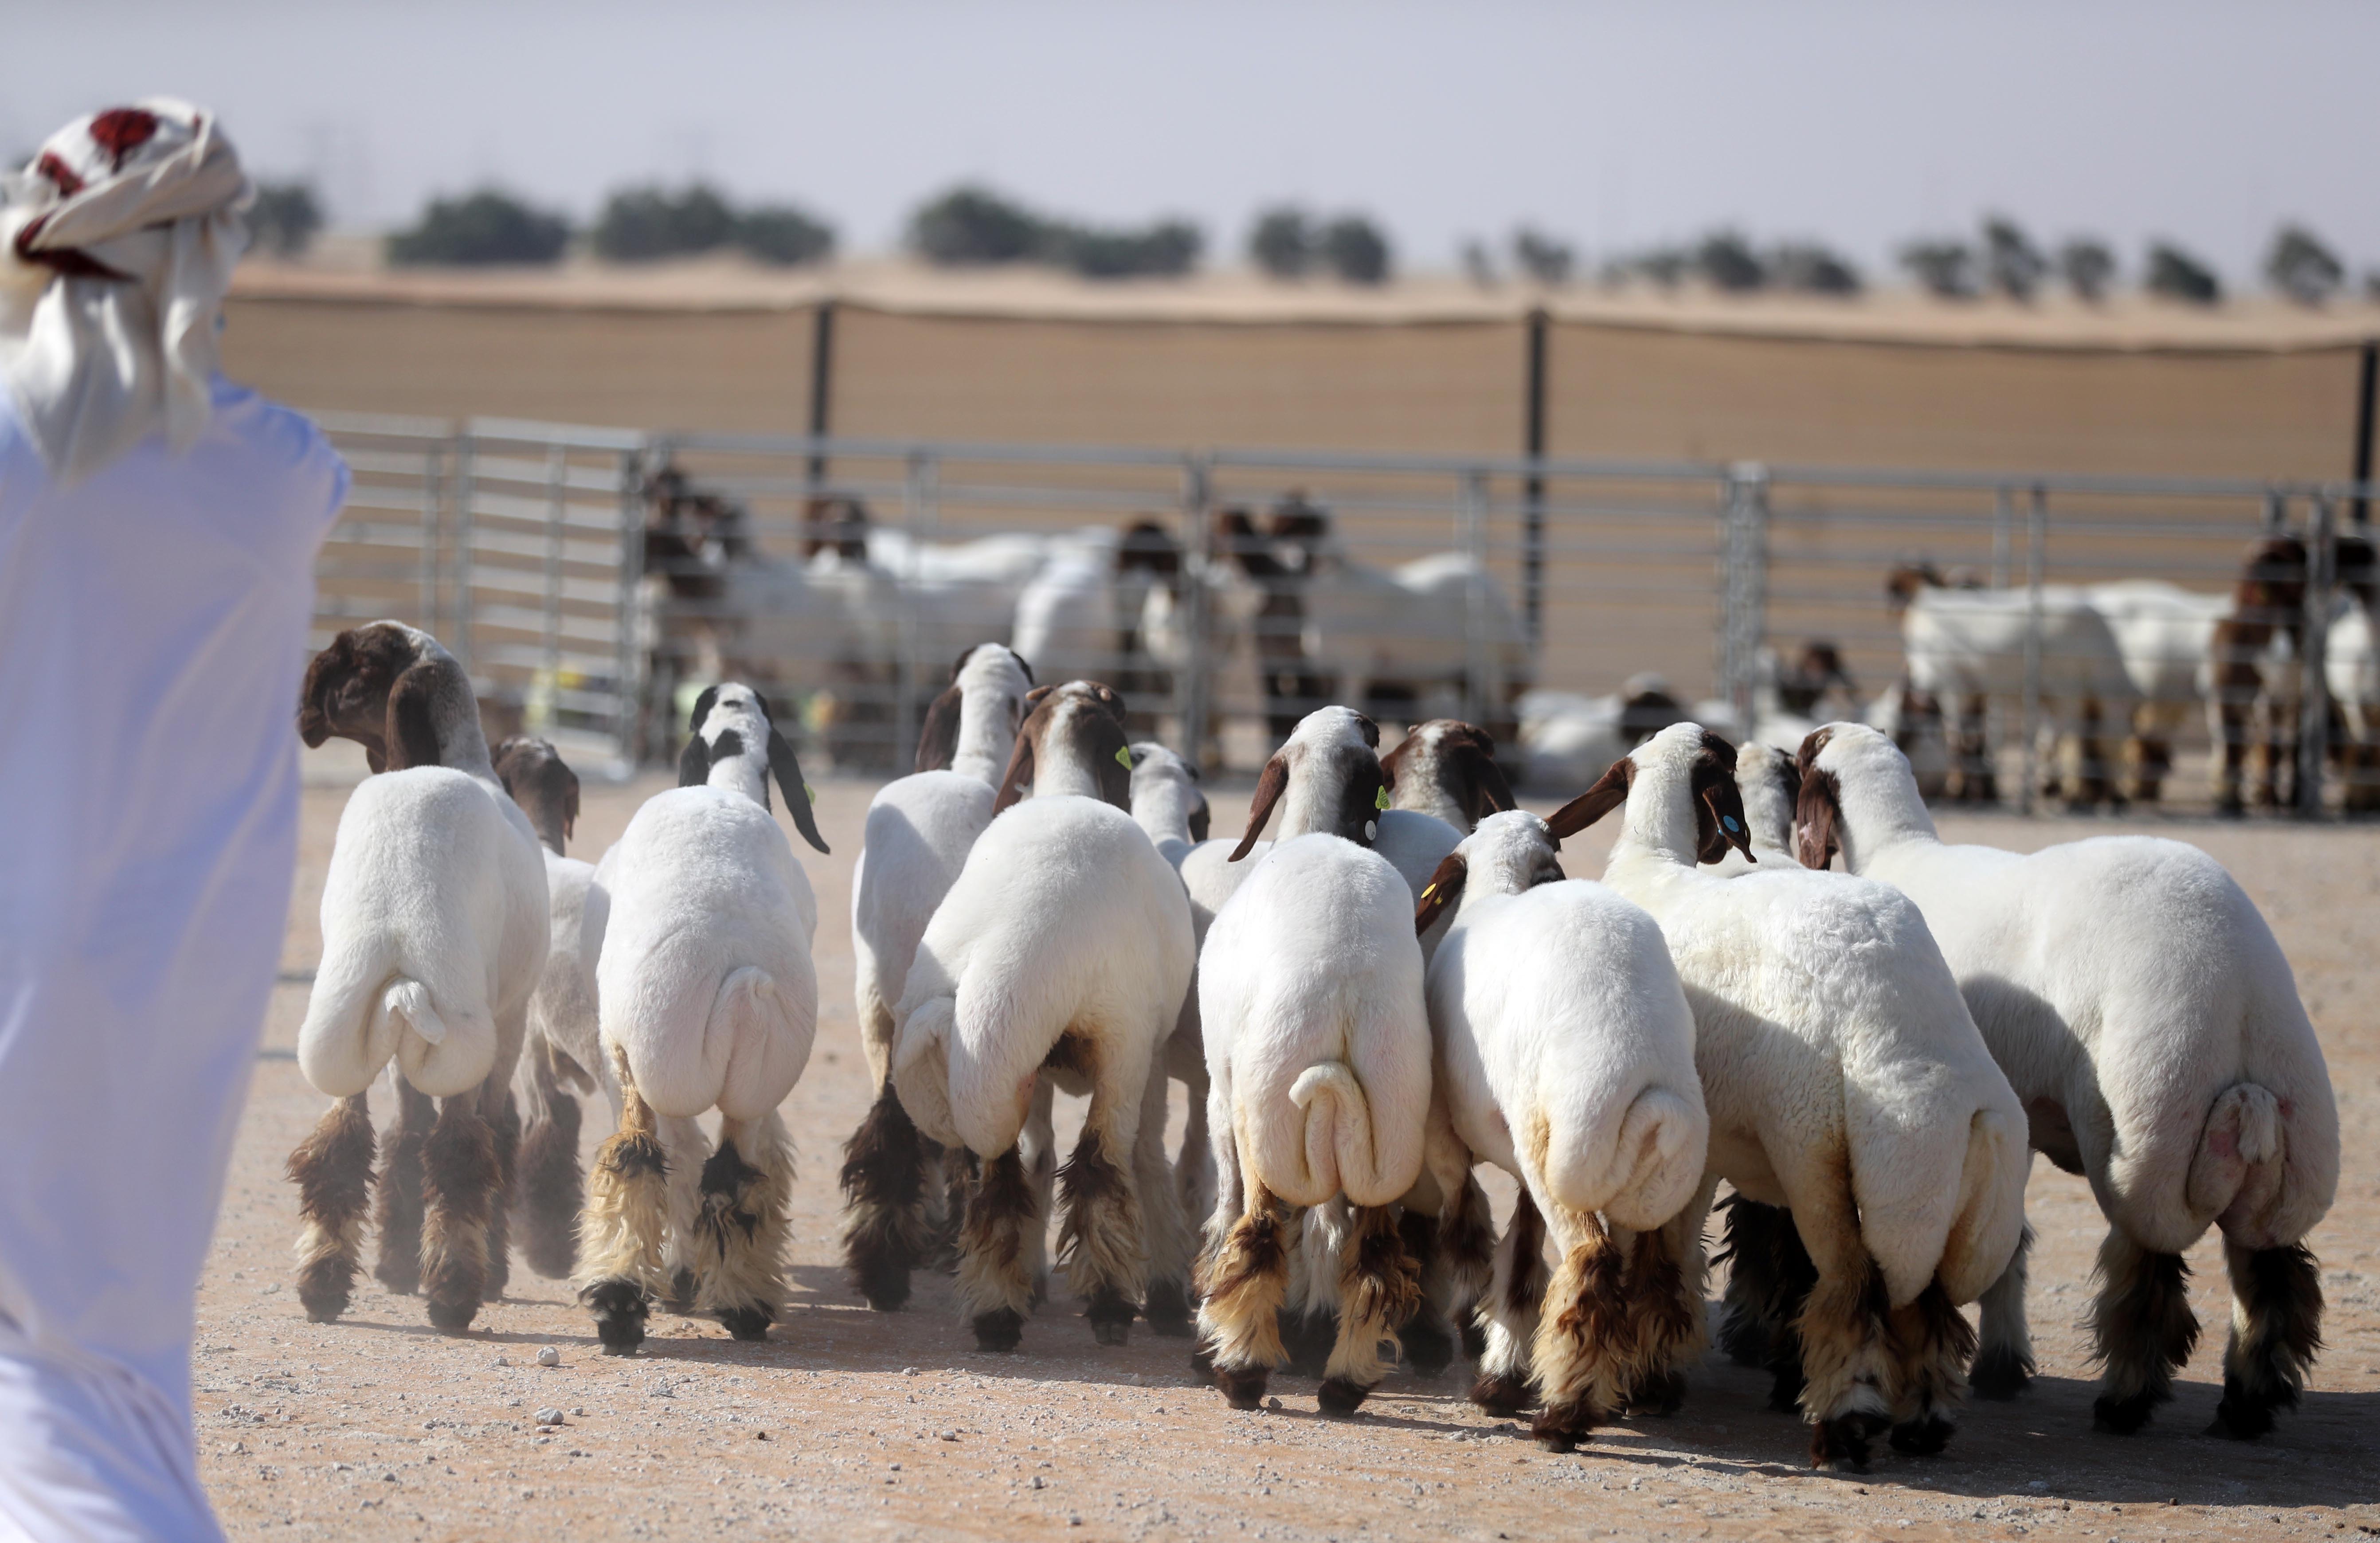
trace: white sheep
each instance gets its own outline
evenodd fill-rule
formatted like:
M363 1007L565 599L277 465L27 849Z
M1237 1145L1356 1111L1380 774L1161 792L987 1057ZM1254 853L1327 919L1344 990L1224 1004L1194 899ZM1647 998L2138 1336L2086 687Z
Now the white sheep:
M528 816L541 840L549 894L550 942L546 962L530 1002L527 1039L515 1084L524 1120L511 1202L524 1229L523 1250L533 1270L551 1279L566 1279L574 1272L584 1186L578 1159L581 1111L575 1092L604 1087L620 1112L600 1053L595 971L608 911L608 897L595 881L594 865L564 855L579 808L579 781L549 741L515 735L496 747L492 763L504 787Z
M1694 1021L1659 927L1648 914L1598 883L1565 881L1549 828L1534 814L1493 813L1446 859L1419 900L1416 932L1448 911L1451 920L1427 971L1427 998L1436 1052L1428 1164L1439 1194L1460 1193L1481 1160L1504 1168L1524 1188L1480 1314L1488 1326L1475 1401L1501 1413L1519 1407L1533 1374L1545 1401L1534 1427L1538 1440L1564 1451L1621 1404L1673 1404L1677 1358L1693 1345L1699 1320L1698 1233L1709 1125L1694 1054ZM1549 1223L1562 1264L1548 1288L1540 1282L1539 1228Z
M2199 593L2156 580L2124 580L2093 585L2083 591L2090 603L2106 618L2138 698L2132 722L2134 796L2146 803L2160 800L2164 779L2170 773L2173 740L2200 711L2208 682L2210 649L2216 628L2231 615L2236 602L2230 595Z
M2018 1246L2025 1167L2022 1109L1992 1059L1914 904L1886 885L1782 868L1729 878L1696 867L1749 840L1730 747L1691 723L1660 731L1548 822L1557 840L1626 805L1603 881L1658 918L1695 1013L1696 1053L1710 1120L1709 1172L1755 1202L1789 1207L1802 1255L1770 1316L1779 1403L1795 1397L1813 1428L1812 1461L1864 1463L1872 1437L1889 1424L1896 1450L1935 1452L1948 1440L1973 1335L1957 1310L1998 1278Z
M1799 832L1803 861L1820 867L1839 849L1849 870L1889 883L1914 900L1964 990L1978 1026L2028 1114L2032 1145L2069 1172L2087 1174L2108 1223L2093 1336L2107 1373L2094 1415L2105 1429L2135 1431L2163 1401L2197 1333L2181 1256L2212 1224L2223 1233L2235 1308L2217 1426L2238 1438L2268 1430L2275 1408L2294 1405L2319 1341L2320 1280L2303 1239L2333 1201L2339 1157L2337 1112L2323 1055L2281 951L2252 903L2219 864L2192 845L2154 837L2104 837L2056 845L2030 855L1941 842L1897 751L1872 730L1837 723L1804 745ZM1977 1391L2008 1397L2032 1372L2021 1250L2006 1279L1985 1296Z
M585 1258L581 1293L607 1353L631 1354L641 1342L652 1301L677 1283L664 1262L674 1251L691 1275L693 1310L714 1314L737 1340L762 1340L780 1310L793 1155L777 1109L803 1073L815 1032L818 996L811 948L818 912L808 879L771 811L767 783L773 773L798 832L824 853L796 758L750 686L730 684L707 688L696 704L676 787L645 801L597 869L611 906L596 972L601 1051L619 1089L621 1124L598 1151L580 1233ZM715 1108L722 1117L719 1145L707 1156L697 1119Z
M851 1280L874 1310L898 1310L909 1297L911 1273L928 1252L940 1202L949 1222L951 1208L928 1182L934 1162L889 1080L897 1004L920 939L993 814L996 791L1012 754L1034 677L1025 659L1001 643L981 643L959 655L950 686L929 707L913 774L885 784L869 806L853 883L852 917L855 994L862 1043L878 1098L845 1146L841 1182L845 1197L844 1257Z
M358 1262L374 1148L366 1089L386 1067L400 1105L379 1180L380 1279L394 1291L423 1290L431 1322L449 1333L464 1331L487 1296L501 1294L507 1273L504 1197L517 1129L508 1087L548 947L548 894L535 831L495 777L467 674L431 635L385 620L341 633L309 666L298 724L310 747L334 735L362 743L372 772L350 796L334 841L322 904L322 955L299 1035L298 1064L311 1084L338 1101L287 1161L303 1218L298 1292L310 1319L329 1322L346 1310Z
M1320 1254L1337 1262L1338 1328L1318 1398L1326 1413L1351 1414L1383 1373L1379 1347L1419 1306L1418 1266L1402 1244L1392 1208L1420 1177L1431 1058L1411 886L1371 847L1385 794L1373 723L1344 707L1311 713L1267 766L1237 857L1245 859L1278 803L1283 834L1217 915L1200 954L1198 986L1209 1084L1209 1122L1220 1185L1201 1265L1200 1360L1233 1407L1256 1407L1283 1351L1280 1325L1304 1224L1344 1198L1344 1236Z
M1035 691L998 798L1000 808L925 929L896 1008L892 1086L923 1134L975 1152L983 1165L959 1232L959 1301L983 1350L1013 1350L1038 1294L1053 1179L1063 1211L1059 1257L1103 1344L1123 1344L1148 1275L1143 1226L1159 1235L1183 1226L1169 1173L1147 1185L1142 1124L1157 1051L1177 1018L1195 957L1188 902L1172 869L1123 807L1129 776L1120 698L1106 686L1075 682ZM1062 1171L1056 1171L1050 1109L1053 1087L1091 1096L1081 1137Z

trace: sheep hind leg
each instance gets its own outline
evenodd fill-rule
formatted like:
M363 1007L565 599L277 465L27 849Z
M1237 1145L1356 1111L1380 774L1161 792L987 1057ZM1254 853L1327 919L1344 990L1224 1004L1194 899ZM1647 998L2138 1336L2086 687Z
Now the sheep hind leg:
M624 1058L613 1052L623 1111L617 1131L600 1147L590 1172L580 1236L585 1282L577 1295L592 1311L599 1338L607 1355L632 1355L643 1340L651 1305L664 1286L663 1250L668 1228L667 1157L655 1131L655 1116L627 1075Z
M577 1221L584 1203L584 1179L578 1157L581 1136L581 1107L574 1093L563 1087L547 1048L540 1043L529 1050L532 1103L520 1145L515 1201L524 1234L523 1250L530 1268L548 1279L568 1279L577 1264Z
M843 1239L848 1277L874 1312L894 1312L906 1306L911 1293L910 1273L921 1259L927 1245L926 1196L928 1172L922 1138L888 1081L865 1119L846 1143L840 1180L846 1202L846 1221Z
M1290 1370L1300 1377L1324 1378L1339 1332L1339 1284L1342 1254L1351 1225L1350 1207L1342 1197L1297 1212L1289 1288L1281 1311L1281 1329Z
M1050 1078L1038 1079L1018 1148L1031 1188L1036 1218L1045 1220L1052 1214L1058 1160L1052 1118L1054 1089ZM1025 1259L1031 1289L1028 1311L1048 1299L1050 1269L1046 1225L1029 1229L1025 1239Z
M1161 1057L1154 1061L1144 1096L1133 1152L1134 1175L1146 1225L1148 1265L1142 1311L1153 1332L1164 1337L1187 1338L1193 1331L1188 1282L1192 1239L1173 1165L1166 1157L1165 1141L1170 1079Z
M1340 1250L1338 1331L1317 1397L1322 1413L1336 1416L1352 1415L1385 1373L1381 1345L1396 1345L1396 1326L1411 1318L1421 1304L1420 1268L1404 1242L1393 1207L1353 1207L1347 1237Z
M286 1174L298 1187L301 1227L297 1292L310 1322L332 1322L346 1310L359 1265L363 1222L370 1199L375 1138L364 1093L337 1100L286 1161Z
M423 1225L421 1238L421 1284L431 1323L448 1333L464 1332L486 1299L492 1272L491 1245L495 1216L502 1207L502 1169L498 1132L480 1111L477 1092L440 1100L437 1121L422 1143Z
M1976 1349L1976 1333L1937 1282L1934 1281L1909 1305L1892 1309L1888 1323L1889 1338L1898 1370L1893 1428L1888 1441L1895 1451L1912 1455L1934 1455L1943 1451L1955 1429L1955 1413L1967 1389L1965 1368Z
M393 1066L389 1075L397 1099L397 1115L381 1147L381 1166L376 1179L374 1228L378 1237L378 1256L373 1273L385 1288L395 1294L412 1294L420 1288L423 1215L423 1145L437 1115L433 1101L407 1082Z
M1027 1245L1031 1236L1041 1232L1043 1213L1037 1206L1035 1190L1019 1150L1015 1148L984 1161L981 1177L969 1198L960 1234L957 1293L962 1312L968 1316L980 1351L1011 1352L1020 1344L1025 1316L1032 1307L1035 1294Z
M2132 1434L2146 1424L2155 1405L2170 1399L2173 1372L2189 1360L2200 1329L2188 1300L2188 1265L2180 1256L2145 1251L2118 1230L2111 1230L2099 1253L2100 1291L2092 1314L2095 1355L2106 1367L2102 1391L2094 1403L2094 1428L2118 1434Z
M1531 1429L1534 1437L1546 1450L1568 1452L1599 1423L1607 1423L1623 1395L1630 1311L1623 1251L1597 1216L1591 1212L1556 1214L1557 1236L1568 1244L1543 1300L1531 1347L1531 1365L1544 1399Z
M1439 1216L1409 1204L1400 1209L1397 1228L1402 1246L1415 1263L1417 1280L1423 1283L1409 1315L1396 1327L1402 1366L1416 1377L1432 1379L1442 1375L1452 1361L1456 1345L1451 1320L1443 1309L1448 1271L1439 1256L1443 1230Z
M1718 1209L1723 1213L1722 1245L1716 1261L1729 1264L1728 1279L1722 1298L1717 1343L1735 1365L1750 1367L1768 1366L1772 1332L1791 1314L1779 1311L1786 1258L1779 1247L1779 1232L1791 1233L1790 1216L1780 1208L1753 1201L1738 1191L1718 1203Z
M2209 1433L2247 1440L2265 1434L2273 1426L2275 1410L2297 1406L2307 1372L2322 1345L2320 1331L2323 1305L2318 1268L2313 1253L2301 1243L2271 1249L2251 1250L2227 1241L2225 1254L2233 1296L2233 1324L2225 1356L2224 1391Z
M2034 1238L2029 1223L2022 1231L2018 1246L2002 1275L1982 1296L1980 1347L1967 1375L1974 1397L1995 1401L2012 1399L2028 1386L2036 1368L2025 1310L2029 1253Z
M655 1126L667 1158L666 1186L668 1223L665 1248L669 1284L668 1306L672 1311L685 1317L695 1313L698 1286L696 1227L702 1207L701 1175L710 1155L710 1144L698 1120L691 1117L662 1117Z
M753 1120L725 1122L720 1142L700 1173L701 1206L694 1228L698 1275L696 1311L714 1315L737 1341L762 1341L781 1312L793 1164L784 1128L775 1112Z
M1675 1414L1683 1403L1687 1385L1680 1367L1706 1343L1699 1239L1706 1207L1697 1205L1662 1227L1631 1236L1624 1229L1612 1228L1614 1241L1627 1255L1625 1336L1614 1356L1618 1399L1633 1414L1666 1416Z
M1486 1355L1486 1339L1475 1308L1491 1288L1496 1244L1491 1208L1475 1172L1466 1174L1459 1195L1442 1212L1435 1271L1425 1271L1424 1286L1455 1325L1463 1354L1475 1363Z
M1090 1116L1072 1154L1056 1176L1061 1221L1058 1258L1072 1289L1087 1302L1086 1313L1100 1345L1126 1345L1148 1266L1142 1251L1142 1212L1133 1176L1110 1155L1118 1135L1095 1097Z
M1484 1348L1477 1361L1478 1374L1468 1398L1489 1415L1509 1418L1533 1403L1531 1349L1549 1278L1543 1260L1544 1222L1528 1191L1521 1191L1505 1233L1497 1248L1489 1289L1475 1311L1483 1330Z
M1295 1217L1290 1206L1251 1181L1244 1212L1229 1226L1205 1264L1197 1321L1201 1345L1214 1382L1232 1407L1249 1411L1261 1405L1270 1371L1283 1359L1279 1317L1288 1291L1292 1257L1297 1245Z
M1891 1306L1881 1271L1866 1248L1847 1172L1794 1197L1793 1226L1815 1276L1794 1324L1803 1383L1798 1403L1811 1428L1810 1461L1813 1466L1846 1465L1864 1471L1874 1438L1888 1428L1897 1393L1895 1359L1888 1321Z
M522 1121L510 1087L483 1085L479 1101L492 1136L497 1175L497 1188L487 1222L487 1274L484 1297L490 1301L501 1301L509 1284L511 1197L516 1194L522 1136Z

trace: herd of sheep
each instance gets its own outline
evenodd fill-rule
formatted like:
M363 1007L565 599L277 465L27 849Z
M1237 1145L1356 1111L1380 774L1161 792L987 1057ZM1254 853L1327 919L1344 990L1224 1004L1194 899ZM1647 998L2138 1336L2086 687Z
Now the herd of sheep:
M2102 1428L2139 1429L2193 1347L2183 1251L2219 1228L2235 1303L2217 1428L2252 1438L2297 1401L2320 1341L2320 1278L2304 1240L2334 1197L2339 1136L2324 1059L2273 934L2221 867L2176 841L2105 836L2022 855L1940 842L1904 754L1865 724L1819 725L1791 753L1674 723L1634 744L1549 819L1518 809L1482 729L1428 721L1383 757L1372 721L1343 706L1305 713L1263 769L1245 834L1210 840L1196 772L1166 748L1129 740L1123 699L1097 681L1043 684L1008 646L967 648L929 712L915 771L875 796L854 881L856 1008L878 1098L845 1148L846 1262L871 1307L900 1308L915 1270L947 1268L979 1348L1014 1349L1059 1272L1104 1345L1124 1343L1133 1320L1195 1340L1194 1362L1233 1407L1256 1408L1283 1365L1315 1376L1325 1412L1353 1413L1394 1361L1427 1378L1470 1355L1475 1400L1564 1450L1618 1414L1674 1409L1705 1338L1706 1219L1725 1213L1723 1349L1774 1374L1773 1403L1809 1423L1813 1462L1864 1465L1878 1438L1911 1454L1940 1450L1967 1392L2010 1398L2027 1383L2025 1180L2033 1150L2088 1179L2109 1223L2093 1324ZM772 784L804 841L825 852L794 750L748 685L715 686L694 706L675 786L647 800L598 866L565 857L577 784L540 741L487 746L464 671L427 633L385 621L343 633L308 671L300 734L359 741L371 768L340 820L322 902L323 955L299 1041L301 1069L335 1103L289 1160L304 1225L298 1294L319 1322L346 1310L372 1210L380 1279L458 1332L504 1283L514 1221L532 1268L573 1280L606 1350L634 1353L662 1302L761 1340L784 1305L791 1147L778 1112L808 1061L817 1020L813 891L771 808ZM1564 878L1560 842L1605 820L1615 832L1600 883ZM576 1094L601 1088L617 1123L581 1177ZM1475 1168L1511 1173L1520 1195L1500 1239ZM1079 1137L1062 1158L1050 1114L1055 1091L1088 1097ZM377 1138L365 1097L384 1071L397 1116ZM1188 1085L1191 1128L1168 1155L1172 1081Z

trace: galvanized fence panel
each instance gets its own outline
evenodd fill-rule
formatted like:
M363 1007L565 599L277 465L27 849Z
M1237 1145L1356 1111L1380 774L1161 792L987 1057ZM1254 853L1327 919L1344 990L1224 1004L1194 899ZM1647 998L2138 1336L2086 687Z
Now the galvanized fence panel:
M2252 796L2274 759L2277 797L2295 805L2380 803L2380 703L2328 702L2334 684L2373 697L2326 655L2333 638L2368 656L2369 546L2339 523L2352 489L2180 480L1930 476L1847 468L1010 445L612 431L480 419L458 425L337 417L324 421L357 469L357 494L322 559L322 629L389 614L432 629L467 662L498 727L517 724L618 768L667 758L697 687L735 674L781 698L820 765L877 775L907 768L922 716L965 649L990 639L1024 647L1042 679L1103 678L1123 693L1135 728L1217 765L1251 770L1305 710L1343 699L1391 724L1451 714L1486 723L1553 788L1587 772L1650 712L1691 712L1737 734L1785 740L1815 715L1868 714L1915 675L1935 686L1950 781L2028 808L2048 784L2065 797L2107 778L2137 797L2165 754L2164 801L2204 808L2209 741L2199 667L2247 544L2286 527L2313 553L2245 665L2257 686L2237 706ZM2161 664L2174 700L2081 699L2095 634L2071 613L2119 599L2180 616ZM1966 653L1912 629L1916 613L1966 605L1999 629ZM1913 608L1887 605L1894 569L1931 572ZM1841 666L1824 679L1796 669L1815 641Z

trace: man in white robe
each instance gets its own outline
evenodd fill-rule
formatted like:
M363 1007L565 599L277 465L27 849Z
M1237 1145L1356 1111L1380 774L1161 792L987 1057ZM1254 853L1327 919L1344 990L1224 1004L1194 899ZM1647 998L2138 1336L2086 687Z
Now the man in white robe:
M52 138L0 203L0 1539L208 1539L222 1536L197 1479L188 1369L197 1292L279 954L294 869L299 792L294 711L313 605L313 560L347 487L346 467L308 420L221 379L215 361L222 301L252 192L210 113L152 101L81 119Z

